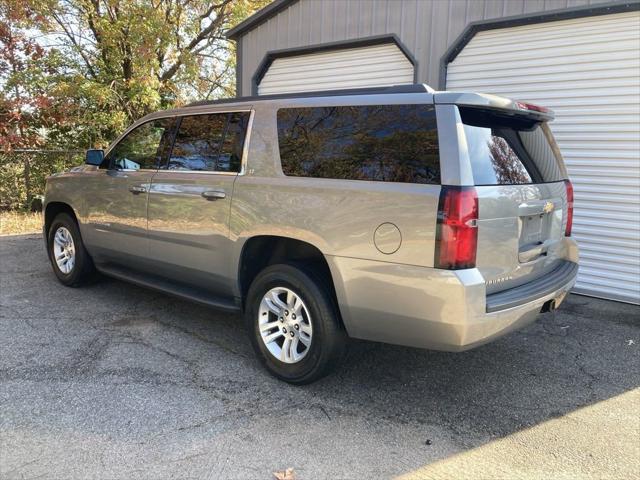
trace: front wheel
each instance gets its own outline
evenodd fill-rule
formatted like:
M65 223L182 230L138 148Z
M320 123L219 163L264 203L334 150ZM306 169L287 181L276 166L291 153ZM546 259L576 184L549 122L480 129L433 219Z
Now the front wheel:
M310 383L328 374L341 360L345 349L346 334L340 325L337 308L327 285L313 271L292 265L281 264L268 267L257 276L250 287L246 304L246 319L247 327L254 349L262 363L269 372L280 379L293 384L303 384Z
M48 231L47 239L48 253L55 275L62 284L74 287L83 285L89 282L95 276L95 269L92 261L82 242L78 226L74 219L66 213L60 213L54 218Z

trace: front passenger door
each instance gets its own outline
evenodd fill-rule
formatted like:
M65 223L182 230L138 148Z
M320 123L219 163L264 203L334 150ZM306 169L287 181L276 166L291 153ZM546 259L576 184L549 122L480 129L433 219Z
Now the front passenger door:
M237 111L184 116L178 120L174 144L167 163L161 167L153 179L149 196L148 219L150 253L157 263L159 274L182 283L187 283L223 296L231 295L232 291L229 263L231 248L229 233L230 208L235 179L241 170L245 141L250 115L249 111Z

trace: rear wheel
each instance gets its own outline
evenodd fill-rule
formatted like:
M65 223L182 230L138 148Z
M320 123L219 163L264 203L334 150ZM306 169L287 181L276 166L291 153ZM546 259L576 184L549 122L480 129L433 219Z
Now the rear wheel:
M77 224L73 218L67 213L60 213L54 218L48 231L48 253L55 274L60 282L67 286L77 287L88 283L95 276L95 269L92 261L83 244Z
M253 282L248 293L246 307L246 323L254 349L262 363L269 372L280 379L293 384L303 384L310 383L326 375L339 364L345 351L346 334L340 325L337 309L327 285L313 271L297 265L278 264L268 267L259 274Z

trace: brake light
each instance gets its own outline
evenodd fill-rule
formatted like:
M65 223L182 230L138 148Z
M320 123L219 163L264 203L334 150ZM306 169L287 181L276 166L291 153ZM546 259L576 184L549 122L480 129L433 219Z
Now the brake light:
M567 179L568 180L564 180L566 190L567 204L567 218L565 232L565 236L571 236L572 228L573 215L574 205L574 194L573 187L571 181Z
M449 269L463 269L475 267L477 246L478 197L475 187L442 186L439 201L436 237L435 264L436 268Z
M525 102L521 102L517 101L516 104L519 109L524 110L534 111L542 113L550 113L550 109L546 107L541 106Z

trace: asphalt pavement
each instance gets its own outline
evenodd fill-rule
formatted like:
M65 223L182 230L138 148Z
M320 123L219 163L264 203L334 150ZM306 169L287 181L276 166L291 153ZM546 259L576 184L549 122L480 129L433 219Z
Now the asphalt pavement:
M483 347L464 353L441 353L366 342L352 342L344 367L331 376L309 386L295 387L277 381L260 368L238 318L108 278L86 288L70 289L59 284L51 271L40 236L0 236L0 478L111 479L271 479L274 473L292 467L297 479L448 478L499 479L615 479L640 478L640 307L571 294L558 312L541 315L537 323Z

